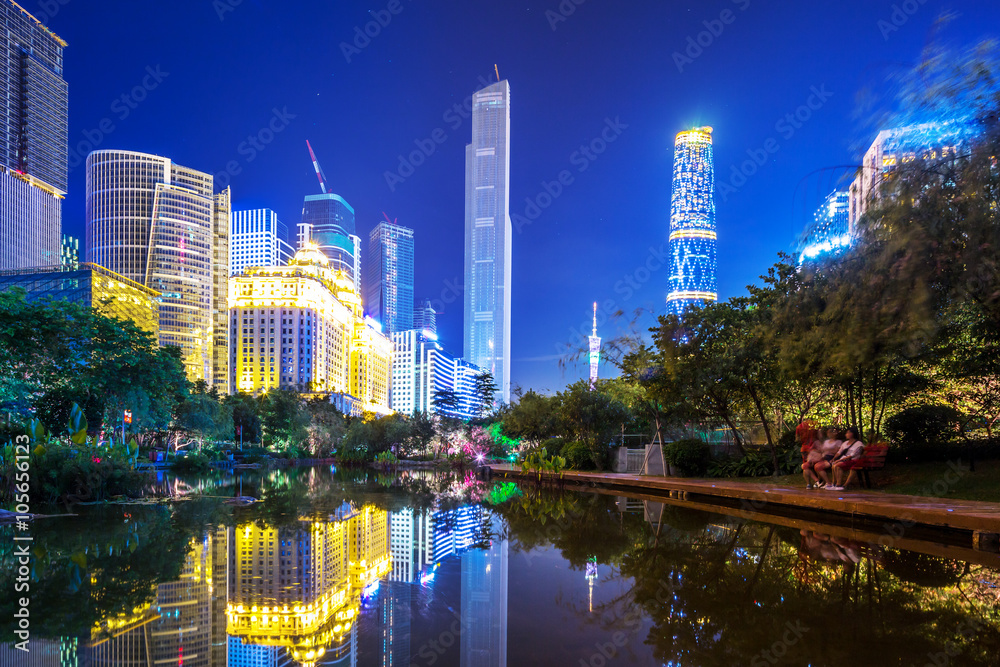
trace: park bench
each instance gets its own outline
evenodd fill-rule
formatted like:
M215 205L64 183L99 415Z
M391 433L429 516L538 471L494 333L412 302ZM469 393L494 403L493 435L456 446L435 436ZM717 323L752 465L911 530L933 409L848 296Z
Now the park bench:
M888 451L889 445L884 443L870 445L866 447L862 455L852 464L849 476L845 483L845 487L849 486L856 472L860 483L863 488L871 488L870 471L883 469L885 465Z

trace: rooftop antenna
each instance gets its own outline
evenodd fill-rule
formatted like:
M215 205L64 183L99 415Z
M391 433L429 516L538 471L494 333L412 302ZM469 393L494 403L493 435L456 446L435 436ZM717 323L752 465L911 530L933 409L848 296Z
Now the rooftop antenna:
M321 166L320 166L308 139L307 142L307 147L318 179L320 184L322 194L328 193L325 180L326 180L325 175L322 170Z
M497 64L495 64L495 70L497 78L497 81L500 82L500 78Z
M398 217L394 220L390 220L388 215L383 211L383 215L385 218L386 222L388 222L391 224L397 224L398 218Z

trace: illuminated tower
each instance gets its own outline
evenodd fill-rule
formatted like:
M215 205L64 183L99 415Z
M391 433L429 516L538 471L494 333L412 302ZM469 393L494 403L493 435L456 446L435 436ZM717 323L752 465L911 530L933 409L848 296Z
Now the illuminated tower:
M716 270L717 266L713 155L711 127L702 127L678 133L675 142L673 183L670 220L669 251L671 263L667 301L667 312L681 316L691 306L717 300Z
M594 305L593 328L592 334L589 339L590 386L592 391L595 387L598 376L598 370L600 359L601 338L597 336L596 326L597 328L596 317L597 304L595 301Z
M68 44L18 4L10 0L0 0L0 270L59 265L61 249L61 205L68 188L68 90L63 68L63 49Z
M464 359L492 374L498 388L496 400L510 401L511 272L511 249L512 231L509 210L510 87L504 79L473 94L472 121L472 142L466 147L465 268Z
M413 329L414 240L414 231L387 220L376 225L369 235L368 257L364 282L364 306L367 313L382 325L382 331L387 334Z

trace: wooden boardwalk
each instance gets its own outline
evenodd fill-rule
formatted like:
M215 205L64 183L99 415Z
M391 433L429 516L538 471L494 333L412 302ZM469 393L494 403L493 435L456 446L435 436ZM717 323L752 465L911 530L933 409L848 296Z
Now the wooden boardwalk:
M620 494L685 501L704 509L713 506L758 515L809 517L857 527L884 534L893 539L916 535L958 544L968 543L971 548L994 553L1000 550L1000 504L933 497L912 496L859 490L835 491L734 481L644 476L620 473L565 472L560 475L542 474L543 478L553 478L572 488L614 491ZM538 473L524 474L508 465L493 465L493 477L537 481ZM942 483L947 484L947 475L943 475Z

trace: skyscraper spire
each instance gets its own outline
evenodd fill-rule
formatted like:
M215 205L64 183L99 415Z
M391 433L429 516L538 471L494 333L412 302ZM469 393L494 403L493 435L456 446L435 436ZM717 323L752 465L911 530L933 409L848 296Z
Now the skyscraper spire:
M597 302L593 303L593 329L592 334L589 338L590 385L591 390L595 389L598 376L598 371L600 359L601 338L597 336L597 324L596 320Z

